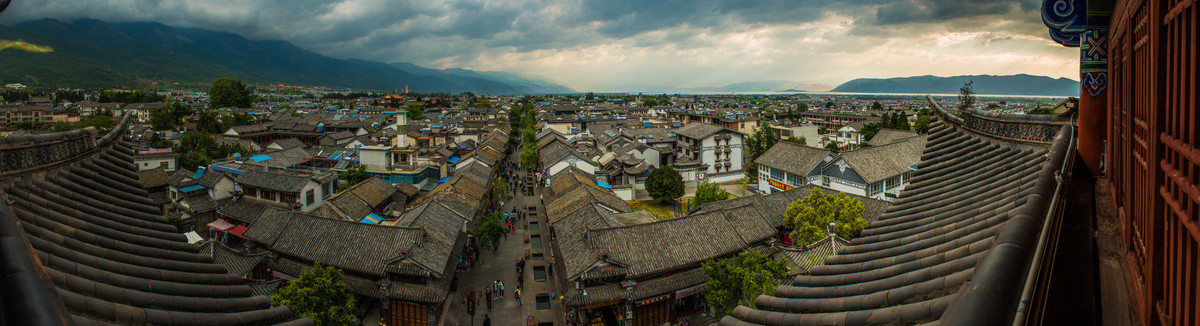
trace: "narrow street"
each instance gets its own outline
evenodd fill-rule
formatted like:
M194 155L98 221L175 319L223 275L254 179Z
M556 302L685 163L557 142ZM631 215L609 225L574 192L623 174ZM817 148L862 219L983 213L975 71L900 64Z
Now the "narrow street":
M444 325L483 325L484 316L490 317L492 325L566 325L560 301L549 299L550 294L558 295L557 285L546 257L550 256L550 245L545 210L540 201L540 187L523 187L524 189L508 188L513 198L505 202L500 211L510 212L514 209L526 208L530 213L525 220L518 219L514 231L501 241L495 252L482 249L480 260L473 268L460 274L457 291L452 296L452 301ZM466 294L470 289L482 293L498 280L504 283L503 298L496 298L489 309L484 298L480 296L473 316L469 314L465 301ZM524 287L522 289L522 305L517 307L513 291L518 288L520 274L517 273L517 265L522 259L526 260ZM518 150L508 158L512 162L519 161ZM518 176L524 179L527 175L521 171ZM544 303L539 308L538 299Z

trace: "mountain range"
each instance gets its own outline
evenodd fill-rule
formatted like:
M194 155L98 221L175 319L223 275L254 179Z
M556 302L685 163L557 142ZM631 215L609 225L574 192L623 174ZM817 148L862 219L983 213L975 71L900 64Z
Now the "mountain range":
M409 63L386 63L354 59L337 59L301 48L289 42L277 40L250 40L237 34L194 28L177 28L154 22L109 23L85 18L66 23L49 18L8 27L0 25L0 40L19 45L0 50L0 83L18 82L31 86L93 88L138 87L154 82L204 85L219 77L234 77L249 83L302 85L389 91L406 89L419 92L472 92L492 94L529 94L574 92L570 88L549 79L502 72L475 71L463 69L429 69ZM28 47L50 51L27 51Z
M659 85L613 85L605 88L626 90L628 92L659 93L679 93L683 94L696 93L743 93L766 92L793 92L816 91L827 91L834 87L819 83L782 80L768 80L766 81L754 81L734 83L721 86L686 87Z
M965 82L973 82L973 88L976 94L1001 95L1067 96L1078 96L1080 89L1080 85L1078 81L1065 78L1055 78L1023 74L998 76L994 75L971 75L943 77L929 75L923 76L877 79L869 78L854 79L833 89L832 92L867 93L905 93L928 94L956 94Z

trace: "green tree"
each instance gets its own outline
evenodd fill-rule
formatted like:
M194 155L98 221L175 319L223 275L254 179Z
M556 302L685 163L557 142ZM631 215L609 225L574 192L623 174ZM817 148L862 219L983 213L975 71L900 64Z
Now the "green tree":
M536 165L538 156L536 147L527 145L523 149L521 155L521 160L526 169L533 169Z
M788 136L790 137L786 140L789 142L796 144L803 145L807 145L807 141L806 137L802 136Z
M836 224L836 235L849 239L857 236L869 225L863 218L863 203L859 200L842 193L835 195L827 195L819 188L814 188L810 194L789 204L785 213L784 226L792 231L790 235L791 239L796 246L803 246L819 240L824 237L826 229L831 222Z
M502 200L506 201L512 198L513 196L507 193L507 183L505 179L499 178L494 178L492 186L492 194L494 199L498 200Z
M772 147L776 142L774 131L770 127L769 121L765 118L761 118L754 132L744 141L749 152L747 170L746 174L753 179L757 179L757 166L754 162L760 156Z
M649 176L646 182L646 189L651 197L661 201L666 202L680 198L684 193L684 184L681 176L678 171L668 165L654 170Z
M472 231L473 236L481 243L487 245L491 245L492 249L496 251L500 240L509 234L509 229L502 224L502 216L500 212L492 212L484 216L480 222L476 224Z
M705 180L698 185L695 195L695 200L692 202L696 205L728 199L731 195L729 192L720 187L717 183L707 180Z
M417 105L411 105L406 108L407 111L406 116L408 120L413 121L418 121L426 119L423 108Z
M52 133L74 130L75 128L73 124L65 121L61 121L54 124L48 131Z
M872 110L880 111L884 109L884 107L878 102L873 102L872 106Z
M739 179L738 183L739 195L742 196L746 196L749 187L750 179L746 177Z
M973 89L973 81L967 81L961 88L958 96L960 103L958 107L960 110L972 107L974 104L976 99L974 90Z
M658 106L658 100L655 98L651 97L647 97L642 100L642 106L645 107L653 107Z
M931 120L931 115L929 109L923 109L917 113L917 118L912 127L913 130L920 134L928 133Z
M183 169L194 170L202 166L207 166L212 163L212 159L205 152L195 151L187 152L179 156L178 164Z
M1057 114L1050 108L1045 108L1040 106L1036 108L1028 111L1027 110L1026 114L1033 115L1052 115Z
M842 150L841 149L837 144L838 143L830 141L825 147L827 149L831 151L831 152L838 153Z
M212 82L209 92L210 101L209 108L222 108L231 107L246 108L250 107L252 99L250 92L241 81L233 78L218 78Z
M350 168L339 173L338 176L343 183L339 184L336 191L339 192L370 178L366 173L365 167L359 165L358 167Z
M198 152L206 154L214 153L219 149L219 145L211 135L203 132L187 132L180 137L179 145L176 151L181 153L192 152Z
M300 276L271 297L273 307L286 306L291 310L294 316L310 318L316 325L324 326L341 325L348 325L353 323L358 308L352 290L342 279L343 275L342 271L335 267L316 262L312 267L302 272Z
M871 140L871 138L875 138L875 134L879 132L881 127L880 124L884 122L872 122L870 123L866 123L863 127L862 131L858 131L858 133L863 135L863 141ZM884 119L887 119L888 115L884 115Z
M729 313L739 305L753 307L756 298L760 295L773 295L778 284L777 280L781 279L787 274L787 260L773 260L768 255L760 253L753 248L746 248L731 259L719 258L709 259L702 263L702 267L705 273L709 278L703 291L707 303L725 313Z
M221 132L223 132L234 126L246 125L253 124L256 122L253 116L249 114L245 113L237 112L233 112L229 114L225 114L221 115Z
M594 100L595 97L593 92L587 92L585 95L585 99L586 101L590 101Z
M170 101L166 105L151 109L151 117L150 121L152 126L155 130L173 130L184 124L188 118L194 113L191 107L175 101Z
M196 129L199 131L214 134L219 134L223 132L222 125L218 117L219 113L215 110L209 109L197 111L196 114Z

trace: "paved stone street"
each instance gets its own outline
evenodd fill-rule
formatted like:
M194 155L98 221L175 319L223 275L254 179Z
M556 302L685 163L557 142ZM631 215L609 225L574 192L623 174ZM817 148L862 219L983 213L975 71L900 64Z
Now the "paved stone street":
M548 270L544 281L535 281L534 267L548 265L545 260L528 259L525 271L525 283L522 292L522 306L517 308L513 293L519 285L516 264L525 257L527 252L533 255L541 253L547 258L550 246L548 235L548 222L544 220L545 211L539 200L540 189L532 192L520 190L513 199L505 202L501 210L507 212L519 207L530 207L532 212L525 222L518 220L520 225L505 239L501 241L495 254L487 249L481 256L481 261L470 270L460 274L459 284L446 318L445 325L482 325L485 315L491 318L491 325L564 325L561 303L550 299L551 309L538 310L536 300L538 294L558 293L556 284L550 281L554 277ZM485 301L481 296L474 315L470 315L463 301L467 290L474 289L481 292L492 285L497 279L504 283L504 297L493 301L492 309L488 309ZM516 161L520 158L514 153L509 160ZM531 248L539 239L541 248ZM532 239L527 242L527 237Z

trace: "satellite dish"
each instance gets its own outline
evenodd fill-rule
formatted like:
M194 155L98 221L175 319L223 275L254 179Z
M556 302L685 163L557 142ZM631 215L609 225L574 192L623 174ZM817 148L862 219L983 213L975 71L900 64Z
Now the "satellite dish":
M11 2L11 0L0 0L0 12L3 12L8 6Z

